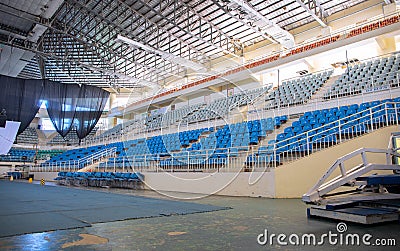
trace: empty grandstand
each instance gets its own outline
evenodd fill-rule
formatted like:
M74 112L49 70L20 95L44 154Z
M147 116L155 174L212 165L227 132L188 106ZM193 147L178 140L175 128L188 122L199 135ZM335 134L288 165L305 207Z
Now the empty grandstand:
M20 135L19 134L16 140L16 143L24 144L28 144L37 145L39 142L38 135L36 129L31 127L27 127Z
M69 146L74 145L78 145L80 142L80 140L77 135L76 130L72 130L64 137L62 137L62 136L58 134L53 138L46 143L49 145L65 145ZM90 134L85 138L88 140L89 140L94 137L95 133L96 135L97 128L94 128Z
M389 87L394 87L399 85L400 61L400 56L397 52L390 55L375 59L349 65L344 73L337 79L332 87L324 94L324 98L327 99L335 98L339 96L344 96L355 95L363 93L373 92L375 90L382 90L389 89Z
M398 192L400 101L400 5L398 1L324 0L262 1L258 0L164 1L90 0L33 0L29 1L0 1L0 112L7 122L0 130L0 172L5 179L0 185L22 185L0 193L0 199L5 202L0 210L0 249L79 249L83 245L89 249L186 250L244 249L255 250L261 247L259 231L272 231L285 224L285 234L291 231L320 233L330 231L331 223L300 220L299 205L287 198L296 198L314 204L307 213L323 211L333 219L340 220L368 217L377 198L381 199L378 209L386 212L370 216L384 221L388 213L398 221ZM172 196L171 204L178 199L203 199L225 211L213 214L207 205L176 204L168 208L162 203L138 196ZM21 190L39 184L44 189L28 193ZM256 197L261 199L214 197L209 195ZM51 183L51 199L39 197L49 191ZM23 237L36 232L47 235ZM22 210L17 211L10 206L14 203ZM236 233L222 238L222 233ZM141 239L154 244L142 244Z

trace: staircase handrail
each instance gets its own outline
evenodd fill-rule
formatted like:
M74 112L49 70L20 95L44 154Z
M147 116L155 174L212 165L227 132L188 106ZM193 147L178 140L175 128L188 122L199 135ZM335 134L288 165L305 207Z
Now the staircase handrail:
M373 170L400 170L400 166L391 164L392 156L396 157L400 157L400 155L396 149L387 149L365 148L360 148L341 157L336 160L325 173L318 181L308 192L303 195L302 200L307 203L318 203L324 195L352 181L357 177L359 177ZM366 153L385 154L386 156L386 163L382 163L378 164L369 162ZM344 162L359 156L361 155L362 163L356 166L349 170L345 170ZM338 169L340 169L340 175L337 176L328 181L327 180L332 174L332 173Z

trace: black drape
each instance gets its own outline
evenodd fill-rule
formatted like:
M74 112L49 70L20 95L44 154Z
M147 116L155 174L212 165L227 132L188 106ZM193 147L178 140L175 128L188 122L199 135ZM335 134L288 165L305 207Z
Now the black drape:
M25 130L29 125L34 118L38 111L40 107L44 88L43 80L38 80L34 79L30 80L22 79L0 75L0 110L5 109L7 116L7 120L17 121L21 122L18 133L19 134Z
M74 124L76 126L78 138L81 139L85 138L93 129L97 123L102 113L109 96L109 92L97 87L93 86L81 85L81 95L78 102L75 115Z
M97 123L102 113L109 96L109 93L100 88L93 86L70 84L66 84L50 80L30 79L22 79L0 75L0 111L6 109L7 120L17 121L21 122L18 134L26 129L34 118L40 107L42 100L46 100L46 107L50 118L57 132L64 138L75 124L78 136L81 140L88 135L93 129Z
M63 137L65 137L72 127L76 109L78 99L81 95L81 87L76 84L65 84L49 80L45 80L45 97L47 101L46 106L49 116L57 132Z

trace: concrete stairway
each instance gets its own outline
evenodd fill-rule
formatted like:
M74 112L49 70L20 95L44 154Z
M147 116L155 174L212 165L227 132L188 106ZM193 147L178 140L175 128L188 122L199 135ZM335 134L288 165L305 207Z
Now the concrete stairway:
M35 129L37 133L39 142L39 145L45 145L48 140L46 136L43 132L44 131L38 130L40 129Z
M313 100L323 98L323 96L332 86L335 82L341 75L337 75L337 76L330 77L324 85L313 95L312 96L310 100Z
M260 141L259 146L266 146L268 145L268 141L277 139L276 138L276 134L277 135L283 132L285 129L286 128L291 126L292 122L297 120L298 119L297 115L296 117L289 118L287 122L281 125L280 127L275 129L272 133L267 135L265 138Z

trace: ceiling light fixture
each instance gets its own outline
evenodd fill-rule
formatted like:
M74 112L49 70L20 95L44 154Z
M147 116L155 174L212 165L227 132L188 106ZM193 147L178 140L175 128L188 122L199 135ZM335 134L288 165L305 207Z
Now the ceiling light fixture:
M141 43L125 37L118 35L116 39L115 38L115 42L124 43L134 47L138 47L144 50L154 54L158 55L162 58L176 64L178 64L186 68L188 68L193 69L193 70L198 72L202 72L206 71L206 69L203 65L184 58L176 56L170 53L164 52Z

